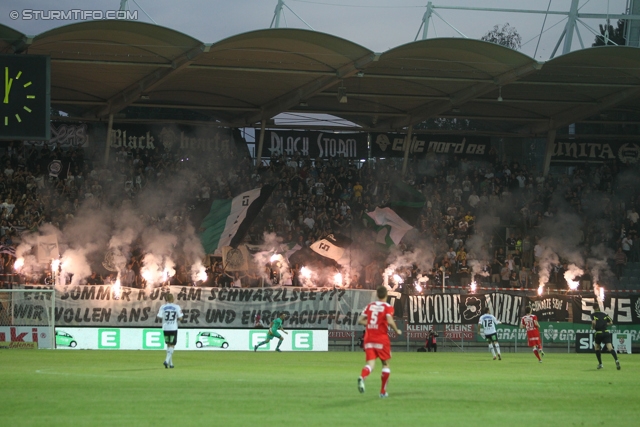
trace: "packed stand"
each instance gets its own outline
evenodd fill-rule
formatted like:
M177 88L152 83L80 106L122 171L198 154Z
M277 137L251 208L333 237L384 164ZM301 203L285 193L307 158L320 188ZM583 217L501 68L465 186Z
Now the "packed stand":
M147 190L175 189L158 210L143 214L144 223L166 231L181 232L194 218L193 212L208 208L212 200L231 197L269 182L276 188L246 237L247 244L259 246L266 234L273 234L290 247L307 247L329 232L348 235L367 254L358 260L359 270L351 274L350 287L373 289L384 282L389 250L368 251L372 244L371 232L365 228L364 215L379 206L386 206L392 198L392 180L400 177L401 159L359 161L341 158L313 159L299 155L271 157L256 169L248 156L221 155L189 160L164 153L124 148L112 154L108 166L86 154L82 149L43 148L10 144L1 160L5 166L0 183L3 192L1 235L4 250L0 264L3 273L12 274L13 258L11 251L20 241L20 234L49 223L61 229L82 211L84 204L93 208L145 205ZM493 148L487 163L461 158L430 155L424 160L410 160L406 181L427 198L414 229L397 249L405 253L430 247L433 265L429 272L412 265L399 271L407 279L428 275L430 287L440 287L444 276L448 284L467 286L472 279L499 287L537 288L541 242L546 235L545 220L569 213L579 219L577 246L584 260L602 257L592 251L601 244L606 250L610 267L620 278L627 262L640 261L637 239L639 223L637 209L640 194L629 177L635 170L612 163L574 168L568 173L544 175L516 162L503 162ZM241 277L225 272L219 259L212 257L205 286L255 286L299 284L299 266L293 266L289 274L278 274L274 265ZM140 272L143 255L140 242L135 242L122 283L136 287L146 286ZM549 285L565 288L563 273L568 261L562 259L552 269ZM172 284L193 284L185 269L189 267L184 260L178 260ZM49 175L48 164L58 158L67 169L57 178ZM96 271L87 281L96 284L114 279L113 273ZM587 272L580 279L586 287L592 280Z

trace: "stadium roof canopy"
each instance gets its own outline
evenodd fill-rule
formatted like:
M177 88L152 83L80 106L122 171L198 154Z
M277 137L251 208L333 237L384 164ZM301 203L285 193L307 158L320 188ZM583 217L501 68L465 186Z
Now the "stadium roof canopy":
M266 29L241 34L213 43L205 43L165 27L130 21L89 21L65 26L31 37L5 26L0 26L0 52L47 55L51 57L51 99L53 107L85 120L106 120L111 113L119 120L164 120L185 117L232 127L256 126L261 120L269 120L281 113L318 113L338 116L357 124L365 130L399 130L429 119L469 119L485 132L498 135L545 136L548 130L564 127L574 122L589 121L631 125L635 135L640 121L640 48L610 46L579 50L542 63L516 51L491 43L468 39L432 39L414 42L380 53L331 35L300 29Z

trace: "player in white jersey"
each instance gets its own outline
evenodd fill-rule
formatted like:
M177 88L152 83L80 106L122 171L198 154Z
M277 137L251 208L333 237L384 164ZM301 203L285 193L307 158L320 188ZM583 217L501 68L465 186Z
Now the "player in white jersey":
M478 331L481 336L489 343L488 346L493 356L493 360L497 359L501 360L500 346L497 337L497 333L496 326L501 323L490 313L489 307L485 307L485 313L479 319L479 326Z
M174 368L172 361L172 355L177 342L178 326L178 321L183 320L183 314L179 305L173 303L174 299L173 294L166 294L165 299L167 303L161 306L159 311L157 317L162 319L162 324L165 342L167 346L166 352L167 352L166 358L163 363L166 368Z

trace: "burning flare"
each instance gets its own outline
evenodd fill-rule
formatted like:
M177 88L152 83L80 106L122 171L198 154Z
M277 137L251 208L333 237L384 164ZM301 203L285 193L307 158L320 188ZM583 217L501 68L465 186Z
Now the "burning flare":
M575 281L573 281L567 280L568 285L570 289L571 290L576 291L579 286L579 282Z
M300 276L305 279L310 279L311 277L311 270L305 266L302 266L300 270Z
M341 286L342 284L343 278L341 273L336 273L334 276L334 281L336 286Z
M121 295L121 283L119 277L118 277L115 282L113 286L112 285L112 290L114 299L119 299Z
M152 275L150 271L143 271L141 274L142 276L145 281L150 282L152 278Z
M472 281L470 285L470 288L471 292L475 292L477 288L477 284L476 281Z
M191 278L193 282L200 282L198 281L204 282L208 279L208 275L207 274L206 269L200 261L196 261L191 267Z
M14 264L14 268L16 271L20 271L20 269L24 266L25 260L23 257L19 257L21 258L17 258Z
M170 267L165 267L162 274L162 282L165 282L175 275L175 269L174 269Z
M604 301L605 297L605 288L595 283L594 282L593 289L594 293L596 297L597 297L599 301Z

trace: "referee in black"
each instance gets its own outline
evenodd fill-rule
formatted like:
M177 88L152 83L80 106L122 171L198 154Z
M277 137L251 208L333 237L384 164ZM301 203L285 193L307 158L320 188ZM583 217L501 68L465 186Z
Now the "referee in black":
M594 311L591 316L592 318L592 329L595 330L594 342L595 353L599 363L596 369L602 369L603 367L601 357L601 347L603 343L606 344L606 349L610 352L614 359L616 364L617 370L621 369L617 354L612 345L612 335L608 328L609 326L613 324L612 320L607 314L600 311L599 305L594 305Z

